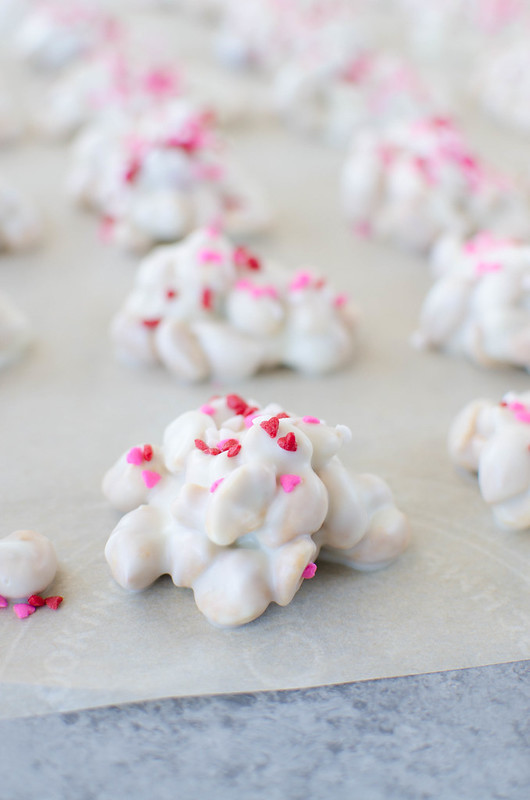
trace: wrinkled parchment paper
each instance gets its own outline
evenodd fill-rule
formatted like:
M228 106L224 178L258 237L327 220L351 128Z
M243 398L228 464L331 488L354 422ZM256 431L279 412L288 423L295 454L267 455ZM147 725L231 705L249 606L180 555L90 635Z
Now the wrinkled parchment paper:
M530 657L530 534L497 530L472 478L456 473L446 455L446 433L453 416L467 400L480 396L498 398L509 389L529 389L529 375L509 369L488 372L442 355L417 353L408 344L430 276L422 260L352 237L339 214L337 179L342 154L266 123L231 135L241 159L264 184L274 205L275 230L255 244L258 251L281 260L288 269L312 265L355 299L363 312L363 338L355 364L343 373L316 380L285 371L274 371L243 384L215 387L216 392L226 389L353 428L353 442L342 458L355 471L373 471L386 479L412 522L413 543L401 560L382 572L364 574L324 563L287 608L271 607L261 619L238 630L213 629L196 609L190 590L176 589L167 577L142 594L129 595L113 582L103 556L105 541L119 518L100 493L101 476L124 449L138 442L159 442L165 425L180 413L204 402L212 392L210 385L182 386L161 370L136 371L114 362L107 338L108 321L130 287L137 260L100 243L95 219L72 208L62 192L68 158L65 148L33 143L0 154L0 171L35 195L47 215L47 238L43 249L28 256L0 257L0 285L31 317L36 341L26 359L0 374L0 537L20 528L36 528L55 542L61 566L50 592L66 597L57 613L45 608L22 622L9 610L0 611L0 718L165 696L301 687L489 664ZM509 138L491 128L483 147L504 155ZM206 34L184 26L188 46L205 47Z

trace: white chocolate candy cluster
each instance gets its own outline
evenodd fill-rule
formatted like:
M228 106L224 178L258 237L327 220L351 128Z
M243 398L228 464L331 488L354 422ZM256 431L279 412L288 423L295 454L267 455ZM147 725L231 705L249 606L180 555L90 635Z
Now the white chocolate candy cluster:
M21 194L8 184L0 181L0 251L17 251L32 247L40 240L42 233L41 223L35 208Z
M353 134L368 125L384 125L394 121L421 118L431 113L442 104L427 87L417 71L404 59L390 54L364 50L339 61L333 53L325 52L322 58L316 58L314 53L308 53L283 65L277 72L274 88L274 107L290 125L305 132L316 133L332 143L343 146L349 143Z
M35 120L38 131L53 138L67 138L84 125L107 115L122 114L128 112L140 112L179 96L182 91L182 76L174 70L159 66L147 67L132 65L131 61L113 49L104 51L75 65L61 74L44 94L35 113Z
M179 245L161 247L146 257L139 269L134 289L113 321L111 334L115 351L120 360L135 364L161 363L182 381L198 381L210 377L231 380L246 378L265 368L282 365L311 374L323 374L344 366L352 356L356 335L356 314L344 295L337 295L321 280L305 270L286 276L265 266L245 248L235 246L214 228L198 230Z
M483 109L498 121L526 134L530 133L530 50L528 46L528 35L519 41L513 42L495 51L486 54L474 78L474 91Z
M356 230L410 249L426 250L442 235L469 236L485 228L505 235L522 236L530 230L528 199L513 182L496 174L472 154L460 133L448 119L435 117L407 123L397 123L382 131L365 131L355 136L342 175L342 200L345 216Z
M329 58L342 59L346 53L354 53L358 48L361 37L359 18L350 0L292 0L273 2L269 0L225 0L222 22L217 37L217 51L221 60L230 66L275 69L287 59L307 53L319 58L325 54Z
M522 24L528 21L528 5L525 0L427 0L394 0L396 9L405 23L405 31L419 53L430 59L443 57L447 59L454 59L456 55L465 57L474 55L478 49L484 47L501 36L509 36L520 29Z
M77 140L74 152L74 162L69 181L69 188L74 200L102 214L103 232L106 238L128 249L144 250L156 243L177 241L198 226L217 221L230 233L241 234L256 232L267 226L269 217L262 195L231 159L207 115L188 100L178 99L141 114L103 121L88 127Z
M48 538L34 531L28 530L18 530L0 540L0 597L12 599L25 599L45 590L53 582L57 569L57 557L53 546Z
M168 572L177 586L192 588L198 608L213 625L238 626L259 617L271 602L288 605L306 577L312 577L321 547L329 558L363 570L386 566L402 552L408 543L408 526L385 483L373 475L352 476L336 456L344 443L350 442L351 432L344 426L331 427L314 417L288 415L275 403L260 409L257 403L230 395L213 399L198 410L181 415L165 429L162 446L139 445L126 452L104 478L103 491L114 507L126 513L111 535L104 551L114 577L122 587L140 591Z
M428 294L421 312L419 329L412 340L417 346L441 349L453 354L465 356L476 363L485 366L507 364L530 369L530 247L494 237L489 232L483 232L464 244L450 238L440 241L433 253L434 269L440 276Z
M505 395L501 403L482 399L471 402L457 416L451 428L449 438L449 449L451 457L456 465L477 474L481 494L486 503L491 506L496 522L504 528L520 530L530 528L530 392L519 394L511 392Z
M14 46L18 56L36 68L57 69L85 56L109 42L115 40L118 34L118 29L116 20L102 12L94 2L84 2L57 0L36 0L23 16L20 24L14 35Z
M34 114L34 122L38 132L52 138L63 139L69 137L85 125L112 117L119 119L126 115L144 114L177 98L191 98L198 108L202 106L205 117L210 114L221 124L241 121L249 116L251 103L245 92L234 89L232 83L215 73L205 73L196 67L190 72L165 64L133 59L113 48L104 50L62 72L38 101ZM2 107L0 102L0 138L2 131Z
M29 343L31 337L29 324L24 316L12 303L4 294L0 293L0 368L15 360L25 349Z

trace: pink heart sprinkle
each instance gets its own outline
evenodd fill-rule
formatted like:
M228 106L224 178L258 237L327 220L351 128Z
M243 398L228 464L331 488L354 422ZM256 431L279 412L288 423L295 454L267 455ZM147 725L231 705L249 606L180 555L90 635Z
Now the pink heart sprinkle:
M128 453L126 459L127 463L131 464L138 465L142 464L143 460L143 450L139 447L133 447Z
M303 579L310 579L314 577L316 573L317 569L316 563L310 562L303 571L302 576Z
M212 263L220 263L223 261L223 257L221 253L217 251L210 249L205 248L199 252L198 257L199 261L203 263L209 262Z
M519 410L514 413L514 415L516 420L523 423L527 423L526 424L530 423L530 410L519 411Z
M252 427L253 421L258 415L259 417L259 413L254 413L256 414L251 414L244 417L244 424L247 429L248 429Z
M336 308L339 308L347 304L348 300L348 298L346 294L338 294L334 299L333 303Z
M214 493L220 484L223 482L224 478L219 478L211 484L210 489L210 493Z
M483 261L476 264L475 270L478 275L482 275L495 272L502 270L502 265L497 262L487 262Z
M514 401L514 402L509 403L508 406L509 410L515 412L525 411L526 407L522 403Z
M19 603L13 605L13 610L19 619L24 619L35 613L35 607L27 603Z
M0 595L0 608L6 608L8 605L8 600L4 597Z
M297 485L301 483L301 479L298 475L290 474L285 474L280 477L280 483L285 492L288 493L292 492Z
M199 410L203 413L211 416L215 413L215 409L210 405L209 404L205 404L201 406Z
M147 470L143 470L141 474L142 474L142 478L147 488L150 489L154 487L161 479L161 475L155 471Z
M311 416L304 416L302 419L303 422L310 424L320 424L320 420L318 418Z

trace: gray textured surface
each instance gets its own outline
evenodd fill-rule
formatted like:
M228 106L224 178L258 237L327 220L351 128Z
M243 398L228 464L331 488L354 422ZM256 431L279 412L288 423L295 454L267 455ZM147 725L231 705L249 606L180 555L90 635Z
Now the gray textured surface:
M500 798L528 800L530 796L530 661L482 668L296 691L175 699L0 722L0 800L54 799L89 800L212 798L216 800L326 798L356 800L432 799L441 800L484 800Z

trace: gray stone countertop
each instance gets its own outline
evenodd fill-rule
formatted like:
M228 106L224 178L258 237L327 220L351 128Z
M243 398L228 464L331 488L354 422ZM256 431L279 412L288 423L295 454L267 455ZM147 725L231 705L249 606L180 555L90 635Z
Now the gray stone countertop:
M0 800L133 800L149 798L160 800L266 798L270 800L325 798L356 800L428 799L449 800L530 799L530 660L481 668L292 691L169 699L0 722Z

